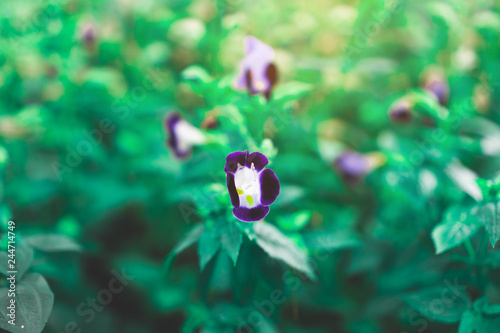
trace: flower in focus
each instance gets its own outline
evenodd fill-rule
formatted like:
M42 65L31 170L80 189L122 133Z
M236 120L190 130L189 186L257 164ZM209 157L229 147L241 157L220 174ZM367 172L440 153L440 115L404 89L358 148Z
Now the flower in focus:
M240 65L240 71L236 80L235 85L238 89L247 89L250 94L263 94L269 100L273 87L277 81L277 67L273 64L274 56L274 50L268 45L252 36L245 37L245 56Z
M443 77L439 75L429 75L425 81L424 88L429 93L436 98L439 103L444 106L446 105L449 99L449 93L450 95L449 87L448 83L444 81Z
M392 121L398 123L410 123L412 119L412 108L410 102L406 99L401 99L397 100L390 106L389 111L389 116Z
M280 190L280 184L278 179L274 172L270 169L264 169L268 162L267 157L259 152L238 151L230 154L226 157L226 164L224 169L227 177L227 186L233 207L233 213L235 217L244 222L250 222L262 220L269 213L269 207L275 200L279 194Z
M334 166L345 181L349 183L356 183L377 167L385 163L385 156L378 153L364 154L349 150L346 150L337 156L334 162Z
M165 122L165 127L168 133L168 139L167 144L172 150L175 156L180 159L185 158L191 154L193 146L202 144L206 142L206 137L200 130L184 120L180 114L174 112L167 115Z

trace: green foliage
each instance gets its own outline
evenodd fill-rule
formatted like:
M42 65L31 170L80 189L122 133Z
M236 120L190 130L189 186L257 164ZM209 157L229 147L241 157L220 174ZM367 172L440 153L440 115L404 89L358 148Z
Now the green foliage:
M0 8L0 280L1 330L16 332L225 332L351 332L355 333L424 332L497 333L500 326L500 206L500 7L492 1L308 1L156 0L64 1L6 0ZM246 223L235 219L226 185L225 158L231 152L245 150L265 154L280 181L280 193L263 222ZM244 52L244 36L252 35L274 48L278 80L269 97L236 89L234 83ZM185 159L177 159L168 147L165 117L175 110L205 138ZM8 232L15 232L17 326L5 324L10 257ZM340 160L346 151L359 153L361 161L347 171ZM402 107L402 117L393 116L396 108Z
M453 206L445 213L445 220L433 228L432 236L436 249L436 254L439 254L447 250L458 246L475 234L481 226L479 222L473 214L470 214L470 208L466 208L461 206Z

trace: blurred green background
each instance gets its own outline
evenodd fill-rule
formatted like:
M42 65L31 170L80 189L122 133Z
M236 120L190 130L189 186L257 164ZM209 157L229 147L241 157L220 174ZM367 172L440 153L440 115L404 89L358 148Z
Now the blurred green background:
M455 1L217 0L4 0L0 5L0 148L1 188L0 329L15 332L226 332L346 332L361 333L500 332L500 252L494 246L500 235L500 17L498 1ZM224 158L237 149L264 152L281 183L281 192L265 221L246 224L235 219L225 185ZM244 54L244 37L252 35L275 49L279 80L269 101L234 89L232 84ZM187 121L214 139L211 143L194 147L190 158L178 161L167 147L164 119L172 111L180 112ZM16 234L17 286L17 326L7 324L8 231ZM353 179L340 161L345 151L354 152L368 167ZM432 79L450 96L439 103L429 90ZM397 107L403 107L404 121L393 116Z

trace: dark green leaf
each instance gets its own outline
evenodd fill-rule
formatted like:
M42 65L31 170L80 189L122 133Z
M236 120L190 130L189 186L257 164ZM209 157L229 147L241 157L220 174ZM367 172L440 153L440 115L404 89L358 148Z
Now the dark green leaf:
M232 260L234 265L236 265L237 260L239 252L242 242L242 236L239 230L233 222L229 222L227 226L221 236L221 241L222 247L228 254Z
M418 291L414 293L405 295L403 299L408 306L422 315L431 320L449 324L458 322L461 318L463 313L467 310L470 304L470 300L464 288L458 288L449 282L446 286L439 287L435 287Z
M212 258L217 252L220 246L220 237L215 233L207 231L206 227L205 230L201 236L198 243L198 252L201 270L203 270L206 265Z
M163 265L164 270L168 272L168 271L175 256L193 244L194 244L199 240L203 233L204 227L203 225L197 225L187 233L181 241L176 245L165 259Z

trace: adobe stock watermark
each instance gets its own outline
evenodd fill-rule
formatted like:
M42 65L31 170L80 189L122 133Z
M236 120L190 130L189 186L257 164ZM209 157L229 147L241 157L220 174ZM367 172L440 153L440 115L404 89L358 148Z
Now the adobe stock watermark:
M59 161L54 161L51 165L57 178L61 183L64 179L64 175L70 173L82 163L84 159L92 154L97 147L101 146L106 135L116 132L117 126L111 118L101 118L96 128L89 130L85 129L81 131L81 135L84 139L80 140L75 146L66 145L64 157ZM141 84L136 86L131 89L129 94L122 99L116 100L112 103L110 111L121 121L127 118L133 110L137 108L147 97L147 96L164 82L165 77L160 71L153 67L146 69L146 74L143 78Z
M98 313L102 312L107 305L111 304L115 296L123 291L135 277L127 274L123 268L120 272L113 270L111 272L114 277L109 280L107 287L102 289L97 292L96 297L87 297L86 301L80 303L76 309L76 314L83 319L83 323L79 323L72 321L65 324L64 333L82 333L82 325L91 323L96 317Z

